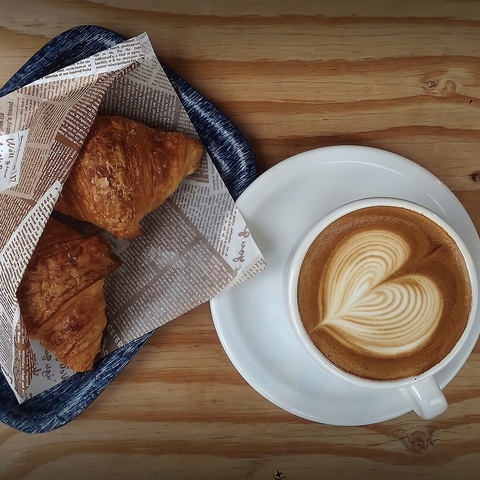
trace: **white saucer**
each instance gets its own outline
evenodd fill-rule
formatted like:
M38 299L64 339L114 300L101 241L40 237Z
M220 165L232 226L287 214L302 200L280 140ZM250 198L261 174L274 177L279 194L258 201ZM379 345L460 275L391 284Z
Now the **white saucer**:
M335 425L362 425L385 421L412 410L398 390L375 391L347 384L333 376L316 363L304 349L295 335L286 310L283 278L286 261L296 243L315 223L332 210L344 204L361 198L383 196L402 198L425 206L446 220L460 235L469 249L480 273L480 244L476 230L468 214L453 193L433 175L418 165L400 156L379 149L351 146L339 146L323 148L302 153L280 163L258 178L239 198L238 206L267 262L268 268L254 278L218 296L211 301L211 309L218 336L230 360L249 384L267 399L287 411L313 421ZM450 364L435 376L442 389L454 377L475 345L480 329L480 310L476 317L473 334Z

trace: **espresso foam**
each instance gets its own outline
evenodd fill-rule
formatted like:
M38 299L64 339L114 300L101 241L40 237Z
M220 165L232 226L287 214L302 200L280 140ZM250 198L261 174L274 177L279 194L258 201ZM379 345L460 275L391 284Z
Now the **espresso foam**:
M421 374L443 359L451 350L465 329L471 306L471 291L465 262L454 241L443 229L422 215L400 207L368 207L346 215L332 224L319 235L307 253L299 276L298 295L299 309L303 324L315 344L324 355L343 370L361 377L379 380L393 380Z

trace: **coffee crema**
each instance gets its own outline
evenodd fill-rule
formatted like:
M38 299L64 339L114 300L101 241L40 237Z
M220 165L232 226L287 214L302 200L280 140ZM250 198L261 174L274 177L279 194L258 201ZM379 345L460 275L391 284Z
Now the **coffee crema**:
M472 295L468 271L464 258L454 240L439 226L425 216L402 207L386 206L375 206L363 208L345 215L328 226L315 240L307 252L300 271L298 283L298 306L303 325L315 345L329 360L348 373L371 380L395 380L420 375L438 363L453 349L466 327L472 303Z

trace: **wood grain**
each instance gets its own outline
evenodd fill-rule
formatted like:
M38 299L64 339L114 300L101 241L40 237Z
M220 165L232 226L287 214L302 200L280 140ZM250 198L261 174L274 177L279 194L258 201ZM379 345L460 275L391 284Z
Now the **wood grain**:
M406 156L433 172L452 189L480 228L480 5L478 1L386 2L375 0L333 2L248 0L243 2L225 1L83 0L18 0L2 6L0 24L1 85L39 48L60 32L79 24L99 24L129 37L147 31L159 57L219 107L240 127L253 149L261 172L294 154L316 147L339 144L357 144L382 148ZM203 305L161 328L107 390L78 418L56 431L31 437L0 424L0 478L127 478L198 479L237 478L270 479L276 476L287 479L348 478L368 479L385 474L392 478L420 477L476 479L480 468L480 345L445 391L450 404L448 412L431 421L421 420L413 413L379 424L360 427L337 427L312 423L289 414L268 402L249 386L230 363L216 336L208 305Z

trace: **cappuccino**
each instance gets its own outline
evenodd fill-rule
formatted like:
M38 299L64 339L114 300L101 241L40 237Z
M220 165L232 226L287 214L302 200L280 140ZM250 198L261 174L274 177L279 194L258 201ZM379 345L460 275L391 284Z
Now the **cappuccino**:
M401 207L389 206L374 206L360 209L345 215L331 224L317 236L305 256L298 279L298 308L304 328L319 351L339 368L361 378L383 381L397 380L422 374L441 361L455 346L466 327L472 305L472 294L468 270L463 256L454 240L437 224L421 214Z

